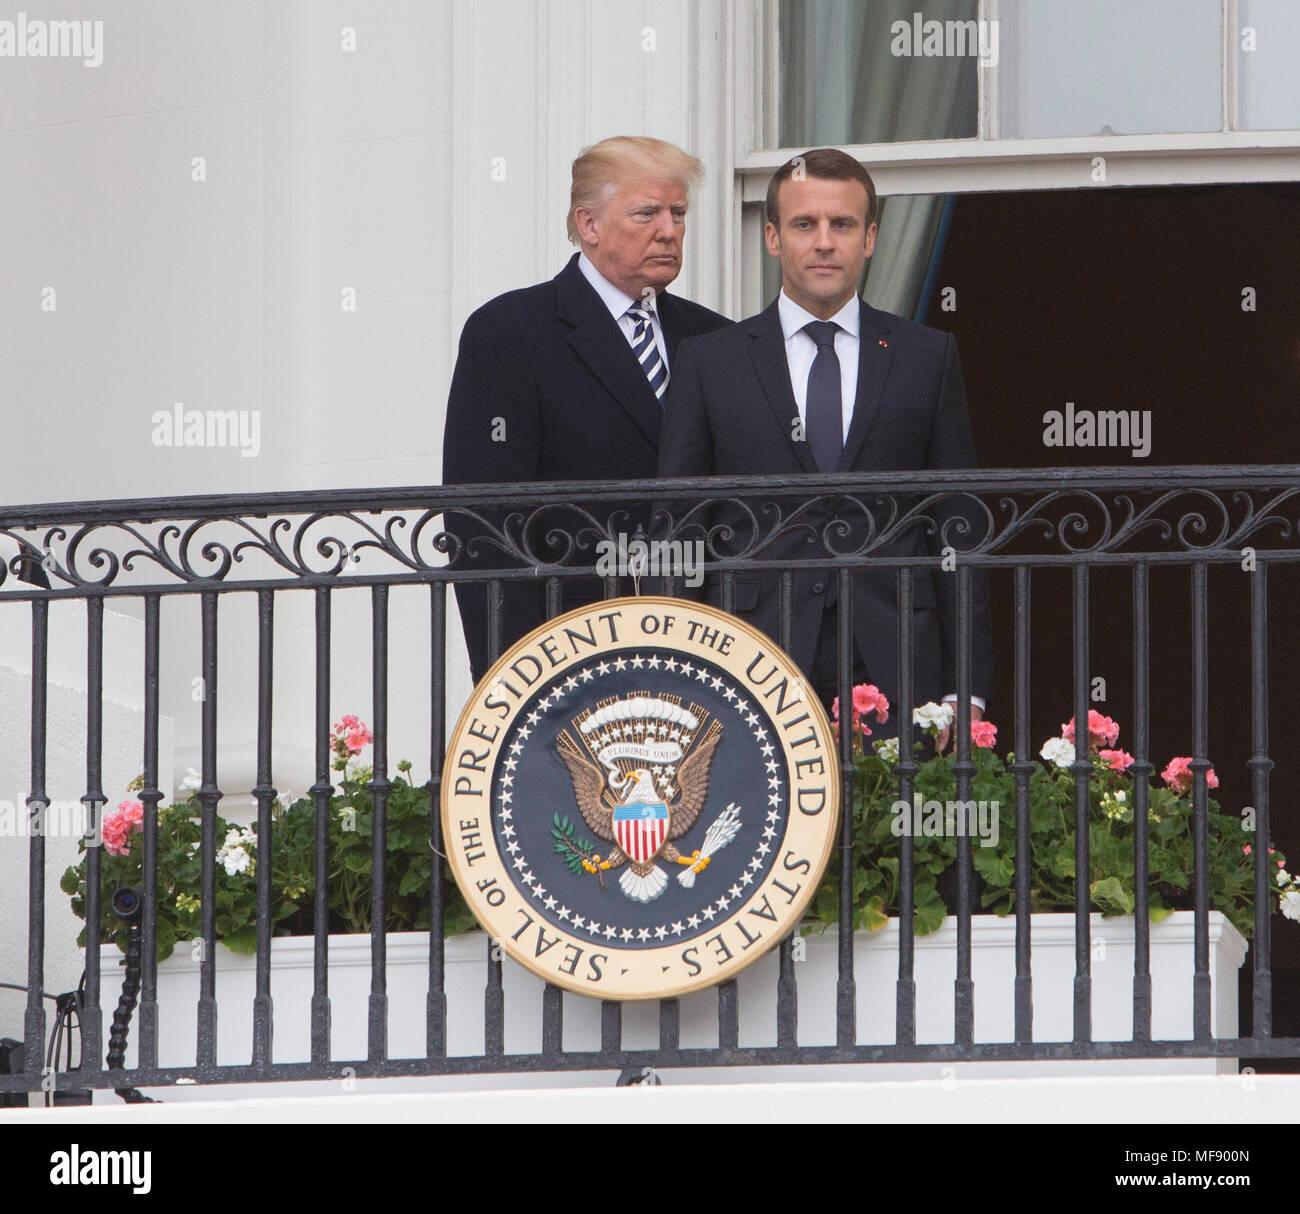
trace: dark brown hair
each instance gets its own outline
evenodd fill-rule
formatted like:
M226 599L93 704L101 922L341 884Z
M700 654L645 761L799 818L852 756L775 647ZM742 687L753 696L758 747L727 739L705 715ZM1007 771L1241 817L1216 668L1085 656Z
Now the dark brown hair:
M780 225L777 197L781 182L792 178L797 169L802 167L805 177L835 180L858 180L865 186L868 196L868 210L866 220L868 226L875 220L877 205L876 189L867 170L854 158L835 148L819 148L794 157L779 168L773 176L768 187L765 207L766 219L779 229Z

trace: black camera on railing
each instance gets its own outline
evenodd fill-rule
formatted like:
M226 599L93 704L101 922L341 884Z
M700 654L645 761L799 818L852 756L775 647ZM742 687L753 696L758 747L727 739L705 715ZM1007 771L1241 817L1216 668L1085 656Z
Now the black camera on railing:
M142 914L143 902L138 890L129 886L119 886L114 892L111 899L111 909L116 916L123 924L130 925L138 922Z

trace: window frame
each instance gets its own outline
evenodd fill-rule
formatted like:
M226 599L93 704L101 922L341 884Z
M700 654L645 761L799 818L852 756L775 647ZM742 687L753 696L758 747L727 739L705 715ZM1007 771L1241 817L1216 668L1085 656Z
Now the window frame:
M1300 180L1300 129L1235 130L1237 82L1235 39L1239 0L1221 0L1220 131L1002 139L997 136L997 71L986 66L979 69L978 135L972 138L837 146L870 168L879 196L1063 189L1101 189ZM746 316L761 309L762 207L769 178L778 167L806 148L761 146L776 127L779 92L779 0L742 0L733 29L735 62L750 69L735 72L734 233L739 239L734 287ZM996 20L1000 0L979 0L979 18Z

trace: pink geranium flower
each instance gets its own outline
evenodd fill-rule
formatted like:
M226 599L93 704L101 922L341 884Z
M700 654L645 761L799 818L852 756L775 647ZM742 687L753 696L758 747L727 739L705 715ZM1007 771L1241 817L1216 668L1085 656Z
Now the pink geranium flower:
M996 743L997 726L991 722L985 720L971 721L971 742L977 747L991 748Z
M874 684L858 684L853 689L853 702L852 729L861 732L863 736L870 736L872 732L863 719L868 714L874 714L880 723L887 721L889 705L887 698ZM839 725L839 698L835 697L831 711L833 720Z
M875 714L879 723L885 723L888 719L889 702L876 686L867 684L859 684L853 688L853 703L855 715L860 716L870 712Z
M1114 747L1118 739L1119 733L1119 724L1096 710L1090 710L1088 716L1089 743L1091 748L1103 746ZM1075 724L1073 716L1068 723L1062 725L1062 737L1073 742L1075 735Z
M332 745L335 752L341 759L360 753L361 749L372 742L373 734L355 714L347 714L333 725Z
M119 856L128 854L130 849L129 838L132 833L141 833L143 829L143 807L140 801L123 801L116 812L106 816L101 825L101 837L106 850L112 855Z
M1174 757L1161 774L1162 778L1174 793L1179 796L1185 796L1192 788L1192 773L1190 769L1191 757ZM1206 783L1208 788L1216 788L1220 785L1217 776L1211 767L1206 773Z
M1127 752L1119 749L1103 749L1099 750L1098 755L1099 759L1108 764L1117 772L1124 773L1135 761L1133 756Z
M372 732L363 725L358 724L348 730L344 740L349 753L356 754L366 745L371 743L373 739Z

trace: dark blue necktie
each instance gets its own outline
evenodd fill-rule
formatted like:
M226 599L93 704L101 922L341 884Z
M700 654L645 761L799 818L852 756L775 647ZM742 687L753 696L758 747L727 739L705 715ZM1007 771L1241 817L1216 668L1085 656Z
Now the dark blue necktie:
M638 304L633 304L626 313L636 321L632 341L633 352L646 375L652 390L662 405L668 381L668 370L660 355L648 309Z
M833 322L819 321L806 324L803 329L817 345L817 352L808 377L805 413L806 436L818 471L829 472L838 470L843 447L842 424L841 367L834 348L834 338L839 326Z

